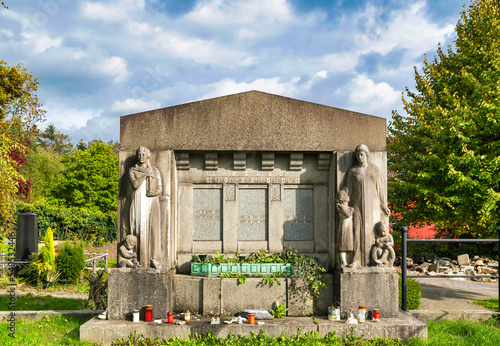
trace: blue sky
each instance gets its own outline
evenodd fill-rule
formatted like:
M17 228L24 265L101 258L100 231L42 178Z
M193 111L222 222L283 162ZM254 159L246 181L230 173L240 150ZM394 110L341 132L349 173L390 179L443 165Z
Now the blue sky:
M258 90L369 114L390 119L392 110L402 111L401 92L414 86L414 66L421 68L424 55L433 58L439 43L444 46L452 44L455 36L454 29L466 0L331 0L177 0L6 0L9 10L0 10L0 58L12 65L23 63L39 80L39 99L47 111L44 126L50 123L71 136L74 142L97 138L119 140L119 117L123 115L251 90Z

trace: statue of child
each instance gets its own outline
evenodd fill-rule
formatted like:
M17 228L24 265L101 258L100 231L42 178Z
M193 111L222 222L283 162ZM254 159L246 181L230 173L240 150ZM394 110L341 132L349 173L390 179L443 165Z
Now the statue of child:
M372 247L371 254L371 259L374 265L379 266L393 267L393 265L395 258L395 252L393 248L394 242L393 238L389 231L387 224L382 220L375 225L376 237L375 243Z
M339 223L337 233L337 248L339 252L339 260L341 266L348 266L347 257L347 252L354 252L354 246L353 223L352 217L353 213L353 208L348 206L349 198L348 193L344 190L340 190L337 195L337 202L336 207L338 212L339 218ZM353 266L357 266L355 262L350 264Z
M137 254L133 250L137 243L137 238L133 235L127 235L124 240L124 244L120 246L118 253L118 267L121 268L129 267L132 268L137 268L139 264L137 258Z

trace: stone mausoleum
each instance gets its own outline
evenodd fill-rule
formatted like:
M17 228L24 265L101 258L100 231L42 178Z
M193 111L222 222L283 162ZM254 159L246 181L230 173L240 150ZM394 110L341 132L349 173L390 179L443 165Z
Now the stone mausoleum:
M244 306L269 310L277 297L287 302L291 312L300 313L302 308L294 310L291 297L287 292L276 291L268 301L259 294L255 296L218 278L196 278L188 276L192 254L221 254L226 256L245 255L263 249L273 253L292 248L317 258L330 273L332 283L323 294L321 305L324 310L335 301L341 302L344 315L362 303L369 309L378 308L387 318L397 315L397 277L392 265L395 256L381 248L372 250L377 238L375 227L379 221L388 222L386 168L386 121L382 118L256 91L251 91L121 117L120 178L118 236L125 246L126 235L135 235L128 249L122 246L122 268L112 270L109 279L109 319L122 319L138 305L154 304L156 318L164 318L168 311L189 309L203 314L236 312ZM126 251L136 252L137 258L127 259ZM249 296L248 301L242 301L241 296Z
M264 330L268 336L296 336L298 331L317 332L322 336L332 333L345 337L353 333L357 336L398 338L427 337L427 326L398 310L398 280L393 264L395 258L393 237L388 232L386 165L386 119L256 91L242 93L129 115L121 117L120 182L118 212L118 268L111 268L108 279L108 320L92 319L80 327L80 339L108 344L134 333L153 338L166 339L177 337L185 339L210 332L222 338L230 334L249 335ZM191 255L246 255L263 249L275 254L289 248L317 258L326 271L327 287L322 290L316 303L304 290L293 289L292 278L282 278L282 285L263 285L263 278L249 277L242 285L234 278L189 276ZM210 315L227 316L249 309L271 310L277 300L285 304L290 317L319 313L315 318L305 317L266 320L264 324L210 324ZM203 317L183 324L131 322L131 312L152 304L152 319L166 320L168 312L173 311L178 321L180 312L190 311ZM362 304L370 314L376 309L380 312L380 321L355 324L345 323L351 313L356 313ZM340 305L342 320L330 321L324 314L332 304Z

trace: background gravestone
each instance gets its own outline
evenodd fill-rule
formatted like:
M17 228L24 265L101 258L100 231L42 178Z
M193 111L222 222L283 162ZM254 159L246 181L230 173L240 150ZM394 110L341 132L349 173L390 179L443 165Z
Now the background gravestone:
M28 260L30 255L33 253L38 253L38 226L37 215L32 213L23 213L18 216L16 239L16 251L15 256L16 260Z

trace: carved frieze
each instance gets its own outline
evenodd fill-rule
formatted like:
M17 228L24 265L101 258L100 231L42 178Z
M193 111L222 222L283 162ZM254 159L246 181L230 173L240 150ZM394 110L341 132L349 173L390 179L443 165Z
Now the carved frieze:
M331 158L331 154L327 153L319 153L318 156L318 171L328 171L330 167Z
M177 170L188 170L190 169L189 154L190 153L176 153L175 157L176 161Z
M246 168L246 153L234 153L234 170L245 170Z
M275 153L262 153L262 170L265 171L270 171L274 170L275 160Z
M271 184L270 186L271 196L271 200L274 201L280 201L281 199L281 185L279 184Z
M218 168L218 160L217 153L206 153L205 156L205 169L208 170L217 170Z
M304 157L303 153L291 153L290 156L290 170L293 171L298 171L302 170L303 162L303 157Z

